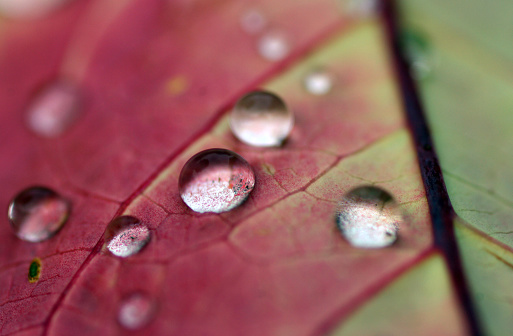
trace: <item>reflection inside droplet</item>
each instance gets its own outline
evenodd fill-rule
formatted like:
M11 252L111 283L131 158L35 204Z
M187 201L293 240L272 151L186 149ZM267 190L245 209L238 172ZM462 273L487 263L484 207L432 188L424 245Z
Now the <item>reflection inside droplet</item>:
M69 82L57 81L46 86L35 96L26 112L26 122L30 130L39 135L45 137L57 137L66 131L75 121L79 113L80 96L78 88Z
M333 86L334 79L332 75L326 71L322 69L315 69L315 70L308 72L304 78L303 83L306 90L310 93L314 95L324 95L330 92Z
M288 55L290 51L290 47L288 39L284 33L277 31L271 31L261 36L258 42L258 50L261 56L266 59L270 61L279 61L283 59Z
M281 98L269 92L263 91L255 91L244 96L237 102L232 111L230 117L230 126L234 135L241 141L247 144L254 146L266 147L273 146L280 146L288 136L292 129L294 121L293 113L287 107Z
M39 242L48 239L59 231L68 218L70 211L70 203L54 191L45 187L32 187L22 191L11 201L8 211L8 218L15 233L20 239L32 242Z
M242 28L246 33L251 34L256 34L261 32L265 28L267 24L267 20L263 14L263 13L256 9L250 9L243 13L241 17L240 23Z
M343 235L351 245L363 248L380 248L388 246L394 243L397 238L397 232L403 220L397 204L389 193L383 190L372 186L368 186L355 189L348 193L341 201L337 215L337 224Z
M141 293L135 293L122 300L118 313L118 322L125 328L131 330L137 330L142 328L149 324L154 317L156 310L156 304L148 295Z
M109 225L105 234L105 247L113 254L120 257L128 257L138 253L144 248L151 238L151 233L147 226L140 222L140 220L131 216L121 216L114 219Z
M239 155L231 151L224 149L210 149L201 152L195 155L186 163L182 169L179 180L180 194L184 202L194 211L202 213L209 212L219 213L228 211L242 204L253 190L255 183L255 175L250 165Z

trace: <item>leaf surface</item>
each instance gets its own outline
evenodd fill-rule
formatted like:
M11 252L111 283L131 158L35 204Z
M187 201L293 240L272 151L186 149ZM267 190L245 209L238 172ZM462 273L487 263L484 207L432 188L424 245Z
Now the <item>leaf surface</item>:
M424 264L426 256L433 254L431 226L423 185L389 59L381 20L350 21L332 1L258 2L271 24L287 33L293 50L283 62L272 63L261 58L256 50L257 37L248 36L239 27L240 16L249 6L233 1L204 2L126 1L111 5L103 1L78 1L47 18L23 24L4 21L0 59L3 141L12 145L0 147L3 164L1 202L6 208L11 197L27 185L48 184L74 202L70 220L54 238L36 245L16 239L3 218L1 254L1 334L122 334L126 332L116 320L121 299L133 292L143 291L157 302L156 316L140 334L211 335L317 335L330 331L362 306L352 321L366 314L366 304L380 306L394 303L394 286L407 286L400 279ZM252 194L243 206L222 215L193 213L180 199L177 182L182 165L199 150L215 147L229 148L247 158L258 178ZM399 203L405 219L395 246L377 251L352 248L336 230L335 215L339 201L353 187L371 184L387 189ZM281 95L296 115L296 124L290 137L281 149L257 149L239 143L229 131L227 114L238 96L260 86ZM36 88L58 76L68 76L78 81L85 92L82 117L68 132L58 139L42 139L28 132L22 115ZM127 259L117 258L102 249L104 228L111 219L122 214L135 215L151 228L152 241L140 254ZM466 328L438 257L431 257L439 265L426 274L440 281L442 305L448 312L450 334L462 334ZM309 69L321 65L337 78L333 91L323 98L310 95L303 89L302 78ZM41 258L41 279L31 285L26 276L31 259ZM406 306L422 304L421 295ZM437 328L434 316L427 325ZM416 316L427 314L427 310L419 310Z
M513 122L513 93L511 63L513 48L505 41L509 39L509 23L506 17L512 8L511 2L501 1L490 4L473 1L461 6L451 3L448 7L437 1L430 2L411 1L402 3L406 24L416 28L427 35L433 53L437 60L431 78L420 83L421 90L447 187L454 209L460 218L456 220L456 232L465 268L482 323L488 335L502 335L509 332L513 326L510 316L513 308L509 295L511 280L511 268L509 263L513 250L513 229L511 224L513 193L513 180L511 172L513 167L511 134Z

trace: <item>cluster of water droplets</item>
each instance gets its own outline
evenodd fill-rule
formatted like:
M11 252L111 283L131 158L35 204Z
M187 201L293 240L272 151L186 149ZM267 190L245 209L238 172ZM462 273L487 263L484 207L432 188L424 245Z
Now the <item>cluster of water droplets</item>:
M192 211L200 213L222 213L241 206L249 196L256 184L255 174L251 166L242 156L228 149L212 148L195 154L183 166L179 179L179 192L183 201ZM336 223L342 235L351 245L361 248L381 248L389 246L395 242L403 219L397 204L389 193L376 187L361 187L348 192L340 202L336 214ZM239 99L230 113L230 126L234 136L244 144L256 147L278 147L284 145L294 126L294 115L285 102L277 94L266 91L258 90L246 94ZM55 235L67 221L71 211L71 202L51 189L37 186L23 190L11 202L8 211L8 217L15 235L20 239L31 242L41 242ZM75 123L80 112L80 90L70 82L56 81L44 87L33 99L26 112L26 123L28 128L39 136L53 138L62 135ZM104 250L116 257L125 258L138 254L150 243L152 234L148 226L136 217L124 215L115 218L109 223L103 236ZM250 10L243 15L240 22L242 29L249 34L258 36L258 50L261 56L272 61L282 60L290 53L290 45L287 35L280 31L268 29L268 20L259 10ZM125 297L120 303L118 311L118 322L125 329L136 330L146 326L154 317L156 310L156 302L146 294L137 292ZM308 93L317 96L329 94L335 84L335 76L325 69L317 67L306 73L301 84ZM407 38L406 49L413 59L423 59L427 48L421 38L410 34ZM376 1L364 1L346 0L345 5L362 15L369 15L375 11ZM36 258L29 266L29 282L38 281L42 263ZM0 9L7 2L0 0Z

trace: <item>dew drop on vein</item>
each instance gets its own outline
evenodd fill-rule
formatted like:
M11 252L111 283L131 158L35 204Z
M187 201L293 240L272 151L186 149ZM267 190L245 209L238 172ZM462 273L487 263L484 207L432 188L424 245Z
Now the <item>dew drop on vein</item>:
M151 322L156 312L156 305L153 299L150 298L147 294L141 293L134 293L122 299L118 313L118 321L123 328L130 330L137 330L143 328Z
M198 153L188 160L182 169L179 179L180 194L182 199L189 208L196 212L203 213L208 212L219 213L229 211L242 204L253 190L255 183L255 176L253 170L247 161L239 155L229 150L215 148L203 151Z
M333 86L334 81L334 77L328 72L322 69L314 69L306 74L303 80L303 84L306 90L311 94L320 96L328 94L331 90Z
M146 225L142 223L139 219L132 216L120 216L110 222L105 233L105 246L113 255L120 257L129 257L138 253L147 245L151 238L151 232Z
M12 228L17 237L23 240L31 242L41 242L55 235L62 227L67 220L69 216L71 208L71 203L51 189L45 187L35 186L26 189L20 192L11 202L8 209L8 218Z
M280 146L289 135L293 127L294 121L294 117L292 111L288 109L283 100L275 94L264 91L254 91L240 98L234 107L230 115L230 126L233 133L240 141L252 146L265 147Z
M390 194L383 190L372 186L358 187L346 194L340 203L337 215L337 224L342 234L351 245L362 248L381 248L389 246L395 242L397 238L398 230L402 223L403 219L397 203Z
M56 81L46 85L46 86L34 96L26 112L26 123L29 129L39 136L49 138L53 138L59 136L68 130L75 122L80 112L80 95L79 90L75 85L70 82L62 81Z

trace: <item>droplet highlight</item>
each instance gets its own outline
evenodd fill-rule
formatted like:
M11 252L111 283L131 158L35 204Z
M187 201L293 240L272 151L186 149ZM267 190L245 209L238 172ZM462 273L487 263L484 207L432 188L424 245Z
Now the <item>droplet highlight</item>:
M179 181L180 194L182 199L193 211L201 213L209 212L218 213L229 211L242 204L253 190L255 183L255 176L251 167L247 161L239 155L229 150L216 148L203 151L190 158L181 170Z
M283 100L275 94L264 91L254 91L244 96L237 102L232 111L230 117L230 126L233 133L240 141L252 146L265 147L280 146L289 135L293 127L294 121L294 117L292 111L288 109Z
M36 259L32 260L29 266L28 275L28 280L30 283L34 283L38 281L40 277L41 269L41 262L39 258L34 258Z
M383 190L372 186L367 186L354 189L345 196L341 202L339 208L337 215L337 224L343 235L350 244L356 247L365 248L381 248L389 246L395 242L397 238L397 233L403 219L398 207L398 205L390 194Z
M287 37L283 32L277 31L271 31L262 35L258 41L258 46L257 46L259 54L265 59L271 61L279 61L284 59L290 52L290 45L289 41Z
M309 94L320 96L328 94L331 90L333 86L334 81L334 77L330 73L325 70L321 69L316 69L311 71L306 74L303 80L303 84L307 92L311 93Z
M240 22L241 28L247 33L253 35L262 32L267 25L267 20L265 16L264 16L262 12L256 9L250 9L245 11L241 17Z
M123 328L130 330L138 330L148 325L153 319L156 312L156 303L149 296L143 293L135 293L123 299L120 305L118 313L118 321Z
M109 224L105 234L105 248L110 251L113 255L124 258L129 257L138 253L148 244L151 239L151 232L146 225L142 223L139 219L132 216L119 216L109 223Z
M24 190L17 195L11 202L8 209L8 217L12 228L17 237L23 240L31 242L41 242L55 235L62 227L69 217L71 206L70 202L49 188L43 187L32 187Z
M50 138L58 137L69 129L77 119L80 112L80 94L78 88L70 82L62 81L56 81L45 86L39 93L35 95L31 103L26 112L26 122L29 129L39 136Z
M402 52L409 64L411 75L418 80L424 80L430 76L436 64L436 58L433 52L428 39L424 34L419 31L412 28L405 29L401 32L399 41Z

